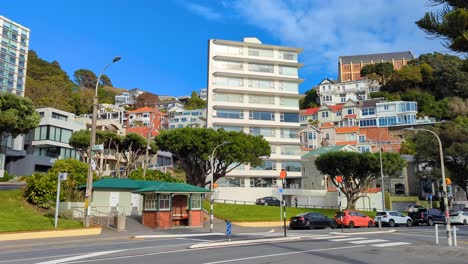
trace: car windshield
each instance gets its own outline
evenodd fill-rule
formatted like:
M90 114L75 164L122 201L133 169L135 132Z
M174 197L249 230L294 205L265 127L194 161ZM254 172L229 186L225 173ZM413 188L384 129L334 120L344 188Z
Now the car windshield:
M386 212L377 212L377 214L375 215L379 216L383 216L387 214Z
M427 209L425 208L420 208L419 207L418 212L427 212Z

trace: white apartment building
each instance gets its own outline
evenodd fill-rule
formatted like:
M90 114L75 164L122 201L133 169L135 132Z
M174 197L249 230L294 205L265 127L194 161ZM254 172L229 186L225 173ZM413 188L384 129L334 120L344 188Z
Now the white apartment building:
M271 156L265 159L264 165L259 167L251 167L247 165L241 165L229 173L227 178L217 182L219 186L215 195L216 199L227 199L251 201L264 196L279 196L279 174L282 169L287 170L287 188L300 188L301 182L301 154L299 134L300 129L299 118L299 85L303 80L298 77L298 71L303 65L298 62L298 55L303 49L288 47L262 44L257 38L244 38L243 42L209 39L208 76L207 127L217 129L222 128L227 131L241 131L248 134L261 135L271 144Z
M179 113L173 113L169 119L169 129L181 128L188 127L205 127L206 125L206 109L202 108L204 109L185 110Z
M321 105L326 104L331 105L343 103L347 102L349 100L357 101L370 99L370 93L380 91L380 86L378 81L365 79L361 80L345 82L337 82L333 80L327 78L320 82L316 88Z
M0 28L1 32L0 37L0 92L4 92L18 95L24 97L26 77L27 58L28 56L30 30L23 26L0 15ZM23 136L21 135L13 139L10 135L0 135L0 177L3 177L4 173L9 162L19 157L23 157L26 153L23 149Z

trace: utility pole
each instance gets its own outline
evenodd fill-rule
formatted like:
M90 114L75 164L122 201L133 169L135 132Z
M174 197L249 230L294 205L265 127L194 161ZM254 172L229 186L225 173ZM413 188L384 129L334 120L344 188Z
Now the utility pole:
M151 112L150 115L150 124L147 135L147 141L145 157L143 169L143 178L147 177L146 176L146 172L148 168L149 160L149 156L150 140L153 127L154 123L153 122L153 116L154 112Z

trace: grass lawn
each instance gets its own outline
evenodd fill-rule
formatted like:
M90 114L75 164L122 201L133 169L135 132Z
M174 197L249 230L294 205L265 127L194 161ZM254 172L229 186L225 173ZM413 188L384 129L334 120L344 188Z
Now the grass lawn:
M50 230L54 229L54 218L44 216L44 212L41 212L25 202L22 196L23 192L22 190L2 190L0 193L0 232L17 231L46 230ZM58 218L58 229L73 228L78 228L83 226L79 221Z
M280 221L280 207L276 206L247 205L214 203L214 214L216 218L223 219L229 219L232 221ZM327 216L333 218L336 213L339 209L328 209L306 208L301 208L287 207L287 219L301 213L306 212L317 212ZM210 208L210 202L204 201L204 209L209 212ZM371 212L363 212L373 218L377 212L369 211Z

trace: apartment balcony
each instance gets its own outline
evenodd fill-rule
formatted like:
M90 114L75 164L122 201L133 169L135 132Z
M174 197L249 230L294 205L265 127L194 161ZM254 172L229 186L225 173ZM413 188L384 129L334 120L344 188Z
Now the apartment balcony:
M271 80L275 80L291 82L302 83L304 80L300 78L296 77L289 76L285 76L272 73L263 73L247 71L228 71L221 69L214 69L213 72L213 76L218 77L224 77L241 78L260 79Z
M243 86L239 86L235 87L231 86L225 86L216 84L212 84L212 90L217 93L224 93L222 92L230 93L243 94L262 95L266 95L270 94L273 95L277 95L281 97L296 98L300 99L304 96L299 94L298 95L298 90L294 91L281 90L280 88L273 87L268 89Z
M271 64L287 66L290 66L300 68L304 66L304 64L300 63L297 62L297 58L296 60L285 60L284 58L274 57L249 56L246 56L242 54L223 53L219 53L212 57L215 60L227 61L238 62L248 63Z
M299 122L287 122L269 121L259 120L239 119L235 119L221 118L213 117L210 122L214 125L220 125L235 126L248 127L253 125L261 127L284 128L300 128L300 126Z
M299 106L289 106L278 104L256 104L252 103L236 102L221 102L213 101L213 109L218 109L220 108L224 109L249 110L268 111L272 111L277 112L277 111L292 112L299 112Z

